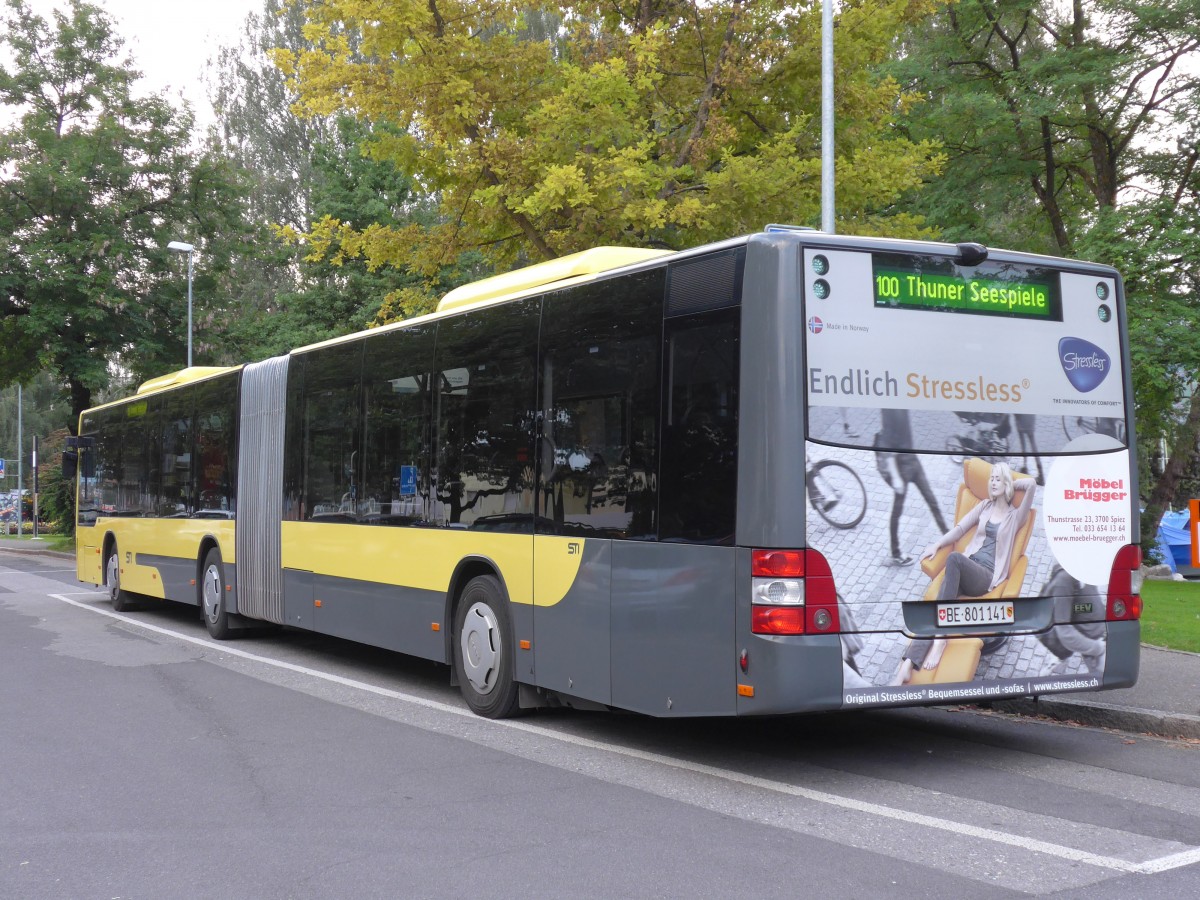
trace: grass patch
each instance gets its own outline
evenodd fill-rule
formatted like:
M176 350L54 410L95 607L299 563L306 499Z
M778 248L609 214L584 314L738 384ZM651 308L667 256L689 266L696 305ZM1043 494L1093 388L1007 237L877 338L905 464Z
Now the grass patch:
M73 535L51 534L53 535L46 535L45 539L50 549L57 551L73 554L75 553L75 541Z
M1145 580L1141 594L1144 602L1141 620L1143 642L1173 649L1200 653L1200 583L1157 580Z
M74 554L75 550L74 539L72 535L49 534L43 533L39 535L39 541L33 541L31 531L22 536L0 534L0 548L12 546L19 546L23 548L37 547L46 550L51 550Z

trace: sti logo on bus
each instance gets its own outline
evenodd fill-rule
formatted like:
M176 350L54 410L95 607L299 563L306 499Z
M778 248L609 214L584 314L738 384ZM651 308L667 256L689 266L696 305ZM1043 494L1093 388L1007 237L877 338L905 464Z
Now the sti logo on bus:
M1067 337L1060 340L1058 350L1060 359L1065 375L1076 390L1082 393L1090 392L1100 385L1106 377L1111 366L1111 359L1103 349L1081 338Z
M811 316L808 321L808 329L814 334L818 334L824 329L824 323L818 316Z

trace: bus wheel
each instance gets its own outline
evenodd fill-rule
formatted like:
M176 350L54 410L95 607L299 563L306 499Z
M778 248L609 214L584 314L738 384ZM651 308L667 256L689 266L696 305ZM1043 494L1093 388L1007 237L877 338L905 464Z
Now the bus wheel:
M120 612L128 611L134 608L135 604L130 594L122 589L120 585L120 569L118 548L114 541L106 563L106 584L108 588L110 602L114 610Z
M225 598L223 566L220 551L215 547L210 549L205 558L201 586L201 611L207 630L214 639L225 640L233 636Z
M454 665L462 693L469 707L480 716L496 719L508 717L518 710L518 687L514 678L513 642L510 616L498 581L493 575L475 577L467 584L456 608L453 637Z

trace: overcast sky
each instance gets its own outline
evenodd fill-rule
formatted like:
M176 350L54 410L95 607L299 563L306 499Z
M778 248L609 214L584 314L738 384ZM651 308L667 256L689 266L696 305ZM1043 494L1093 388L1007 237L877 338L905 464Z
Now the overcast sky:
M191 2L169 2L165 0L90 0L93 4L106 10L114 22L116 32L125 42L125 50L132 56L135 68L143 72L147 93L168 89L172 97L182 95L191 102L200 122L210 121L212 114L202 77L206 61L216 56L218 47L238 42L246 14L261 11L261 5L253 0L195 0ZM63 5L53 0L25 0L33 11L52 22L52 10Z

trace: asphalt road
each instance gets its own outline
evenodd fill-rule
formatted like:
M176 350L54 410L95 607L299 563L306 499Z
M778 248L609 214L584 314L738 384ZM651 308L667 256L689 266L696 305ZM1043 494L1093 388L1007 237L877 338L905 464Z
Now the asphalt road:
M500 724L469 715L442 667L291 630L219 644L209 640L194 608L160 605L118 616L101 595L75 583L69 561L0 553L0 898L577 897L1003 897L1021 894L1087 898L1200 896L1200 746L962 709L862 712L771 720L662 721L629 715L551 711Z

